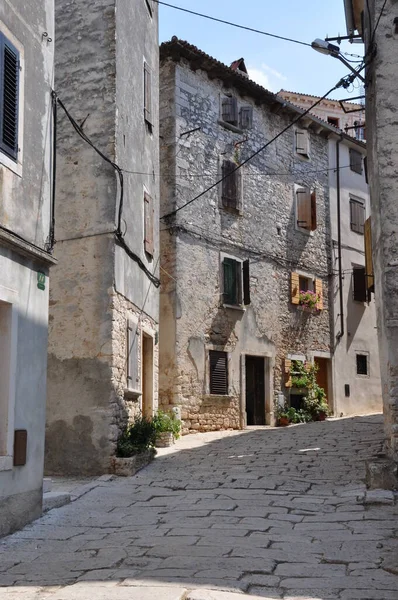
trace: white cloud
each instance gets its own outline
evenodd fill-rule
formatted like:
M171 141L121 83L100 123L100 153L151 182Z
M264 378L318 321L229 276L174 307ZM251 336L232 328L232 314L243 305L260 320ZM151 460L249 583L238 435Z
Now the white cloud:
M267 89L271 91L279 91L281 86L280 82L281 80L286 81L287 78L281 74L281 73L269 66L264 63L262 63L260 67L254 67L248 66L248 73L250 78L257 83Z

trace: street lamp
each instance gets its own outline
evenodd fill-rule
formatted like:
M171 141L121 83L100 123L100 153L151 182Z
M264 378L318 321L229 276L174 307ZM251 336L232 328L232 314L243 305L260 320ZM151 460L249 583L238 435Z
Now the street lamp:
M345 58L341 55L339 46L330 43L325 40L319 39L314 40L311 45L313 49L322 54L328 55L338 59L353 73L365 84L365 79L360 75L359 71L355 70Z

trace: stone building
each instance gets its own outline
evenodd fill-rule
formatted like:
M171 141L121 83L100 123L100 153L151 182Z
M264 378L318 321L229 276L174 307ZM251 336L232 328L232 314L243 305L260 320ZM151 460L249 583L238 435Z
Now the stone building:
M49 268L57 261L52 257L51 204L52 161L52 102L51 98L53 67L54 12L51 0L30 0L29 3L0 2L0 316L0 537L20 527L41 515L44 453L48 316Z
M396 122L396 85L395 78L397 70L398 52L397 40L398 36L396 3L389 0L345 0L345 9L348 35L360 34L365 43L365 58L367 62L366 77L366 113L368 152L368 164L372 218L371 228L373 251L374 281L383 399L383 407L388 445L391 455L398 461L398 291L397 262L398 235L397 231L398 209L397 203L398 189L398 179L396 171L396 165L398 161L398 130Z
M59 260L50 289L50 320L46 449L46 469L49 474L100 474L108 471L119 433L128 420L140 411L147 415L152 414L157 405L158 335L158 280L159 262L158 239L158 4L149 0L119 3L114 0L69 1L56 0L56 88L59 99L89 139L112 163L107 162L74 129L59 105L56 226L57 254Z
M362 132L353 122L365 122L361 112L364 107L350 103L344 103L346 111L356 112L346 113L339 102L334 100L322 100L313 113L332 124L336 123L350 135L337 138L333 136L329 137L329 186L332 245L333 295L332 309L333 315L334 345L332 377L334 408L335 415L363 414L380 411L382 407L379 356L377 344L376 312L373 294L368 290L370 281L366 273L365 251L371 256L371 247L365 243L367 239L366 232L370 223L370 206L369 191L366 176L366 146L360 139ZM320 98L303 94L281 91L277 95L305 109Z
M160 106L161 160L161 226L160 375L159 379L160 401L164 406L181 406L185 430L208 430L274 422L274 405L286 400L295 406L300 402L299 392L289 387L292 360L319 363L319 379L327 383L330 403L333 407L333 387L331 363L334 345L333 318L329 308L332 297L331 281L333 273L329 192L329 136L339 137L339 130L313 115L308 114L245 164L250 156L305 112L248 79L243 61L238 61L230 68L184 41L174 38L161 46L161 102ZM318 296L317 309L308 310L301 304L300 291L312 291ZM227 179L190 204L183 206L222 177Z
M356 102L340 101L327 98L320 102L317 106L312 109L312 113L327 122L344 131L344 132L360 141L366 141L365 103L362 98L360 103ZM282 89L277 94L292 103L307 109L320 98L312 95L288 91Z

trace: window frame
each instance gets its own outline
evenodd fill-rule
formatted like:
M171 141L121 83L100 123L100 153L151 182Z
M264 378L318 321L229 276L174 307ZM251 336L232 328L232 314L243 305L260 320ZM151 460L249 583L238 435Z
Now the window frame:
M243 211L243 169L234 170L232 174L227 175L226 179L224 179L219 187L220 191L220 207L229 212L241 215ZM234 206L224 194L229 177L233 177L235 181L234 182L236 189L236 199ZM224 178L224 165L229 164L232 170L239 166L232 160L228 159L223 156L220 156L220 178Z
M362 304L366 302L368 298L367 286L366 269L364 265L352 265L352 298L354 302L362 303ZM361 287L356 287L356 282L362 281ZM357 271L357 275L355 274Z
M209 395L213 396L228 397L230 388L230 381L229 366L230 356L228 352L224 350L218 350L211 348L208 351L208 367L209 375L207 380L208 382L208 387ZM224 393L219 391L214 391L214 386L212 386L212 354L224 355L225 359L225 379L226 377L225 391Z
M365 351L357 351L355 352L356 362L356 377L363 378L369 378L370 376L370 356L369 352ZM358 370L358 357L365 357L366 359L366 374L364 373L359 373Z
M25 63L24 58L24 47L19 41L5 25L0 19L0 36L2 36L16 49L19 54L19 66L18 89L18 121L17 142L18 150L16 159L14 159L0 148L0 165L4 166L18 176L22 177L23 150L24 128L24 67Z
M143 106L144 120L148 128L150 133L152 133L153 127L153 100L152 77L152 71L148 63L144 57L143 66Z
M222 253L220 255L220 284L221 291L220 295L221 299L221 303L223 307L244 311L246 306L251 305L250 290L250 264L249 260L244 260L228 254ZM237 303L225 302L225 273L224 264L226 260L231 261L237 266L238 265L236 280L236 295Z

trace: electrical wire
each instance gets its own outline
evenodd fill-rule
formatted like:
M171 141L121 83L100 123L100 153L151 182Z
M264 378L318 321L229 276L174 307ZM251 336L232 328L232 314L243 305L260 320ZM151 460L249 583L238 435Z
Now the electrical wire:
M370 46L373 45L376 32L378 27L384 10L387 3L387 0L385 0L375 25L371 38Z
M354 74L350 74L343 78L325 94L307 109L302 112L277 134L273 138L263 145L256 151L226 175L222 177L193 198L174 210L160 217L161 220L169 218L176 215L180 211L202 197L244 166L246 164L262 152L270 145L274 142L319 104L331 93L340 87L345 87L347 83L352 81L354 77Z
M311 44L309 43L294 39L271 33L235 23L221 19L208 15L177 6L171 4L160 0L152 0L160 5L166 6L177 10L207 19L234 27L266 36L301 45L311 47Z
M148 278L156 287L160 287L160 281L146 266L142 260L137 254L133 252L124 239L124 235L121 230L122 213L123 209L124 187L123 171L117 164L106 156L102 151L98 149L70 114L61 100L54 91L57 102L64 112L72 126L81 138L106 162L111 165L118 175L119 181L120 193L117 226L114 234L118 243L125 251L128 256L137 263L140 269L145 273Z

